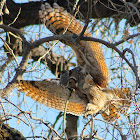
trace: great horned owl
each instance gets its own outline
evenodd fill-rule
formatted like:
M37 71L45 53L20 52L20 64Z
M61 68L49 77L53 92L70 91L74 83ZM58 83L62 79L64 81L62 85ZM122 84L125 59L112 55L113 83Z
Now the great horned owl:
M108 69L106 65L100 44L96 42L86 41L81 41L77 44L70 41L64 42L69 45L74 51L76 55L77 59L78 66L72 70L66 72L61 75L60 79L54 80L54 79L39 81L20 81L17 85L17 89L23 92L26 92L28 97L29 96L36 101L48 106L59 110L64 111L69 92L69 88L75 89L72 92L67 109L67 113L79 116L80 115L92 115L99 112L105 120L112 121L120 117L119 113L123 113L125 108L130 108L130 93L131 93L129 88L115 89L110 89L106 88L108 84L109 80L109 74ZM42 21L47 27L49 29L55 34L71 34L69 35L75 34L79 35L81 32L83 27L80 22L79 22L71 15L61 7L59 7L55 2L52 8L48 3L41 6L41 10L39 12L40 17ZM84 36L91 36L91 34L87 31L85 31Z

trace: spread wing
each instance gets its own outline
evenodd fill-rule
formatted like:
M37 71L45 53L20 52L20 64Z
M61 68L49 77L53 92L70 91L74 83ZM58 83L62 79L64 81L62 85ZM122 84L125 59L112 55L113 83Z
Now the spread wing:
M63 111L65 110L65 105L68 98L69 92L70 91L66 88L60 85L58 80L52 80L34 81L24 81L24 80L19 82L16 88L20 91L23 92L27 93L26 95L30 97L34 100L47 106L47 107L54 108L58 110ZM66 112L77 116L82 115L86 112L85 111L86 103L78 97L79 96L74 93L76 92L73 92L70 97L68 105L67 110Z
M103 53L100 45L98 42L84 41L80 41L78 45L72 44L72 42L71 41L67 41L66 44L68 44L74 51L76 55L78 66L80 66L84 68L86 68L86 70L93 78L95 83L96 83L102 87L106 87L108 83L110 77L109 76L108 68L107 68ZM55 3L54 2L53 7L51 7L49 3L46 3L41 6L41 10L39 11L39 15L41 20L46 26L47 28L55 34L68 34L72 35L75 34L79 35L81 32L83 28L82 24L75 19L75 17L74 17L65 10L64 9L63 7L58 7L60 6ZM87 31L86 30L84 36L92 37L92 35Z

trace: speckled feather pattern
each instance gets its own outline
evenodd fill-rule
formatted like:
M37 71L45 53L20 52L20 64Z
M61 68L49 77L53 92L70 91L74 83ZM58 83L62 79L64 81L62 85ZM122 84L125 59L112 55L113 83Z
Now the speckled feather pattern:
M107 86L110 79L109 73L104 57L100 44L98 42L86 41L80 41L79 44L80 47L79 48L75 45L70 42L65 43L71 46L71 47L74 51L76 55L77 59L78 66L80 66L86 68L91 76L93 77L95 83L102 87L106 87ZM61 7L55 3L54 3L52 8L50 5L51 4L46 3L45 4L41 6L41 10L39 12L40 19L41 19L43 23L47 26L47 28L55 34L68 34L72 35L75 34L79 35L81 32L83 28L82 24L74 18L74 17ZM84 36L92 37L92 35L87 31L86 30ZM82 49L82 54L81 52Z
M129 88L115 89L111 89L103 88L108 85L109 79L109 72L107 67L105 61L100 44L96 42L86 41L80 41L78 45L76 45L68 41L64 43L69 44L76 54L78 66L85 68L87 73L91 75L91 79L87 80L86 84L82 83L86 86L84 87L79 87L86 92L81 94L85 94L84 96L78 95L79 93L73 92L70 98L69 103L67 109L67 113L69 113L78 116L88 114L86 115L91 115L99 112L105 120L110 121L114 121L120 117L120 113L125 113L125 108L130 108L130 96L131 92ZM17 85L17 90L27 93L26 95L30 97L34 100L47 106L61 111L65 111L65 105L69 95L69 91L66 87L61 85L58 80L54 80L32 81L28 81L22 80ZM41 6L41 10L39 11L39 15L42 21L47 27L51 31L55 34L68 34L72 35L75 34L79 35L83 28L82 24L79 22L71 15L61 7L54 3L52 8L47 2ZM91 35L87 30L84 35L91 37ZM87 100L83 98L86 95L89 103L87 103ZM86 80L82 79L84 81L86 82Z
M69 92L70 91L66 88L60 85L58 81L56 80L44 80L42 81L20 81L17 86L17 88L19 91L27 93L26 95L30 97L34 100L47 106L48 107L54 108L63 112L64 112L65 108L65 105L68 98ZM67 109L67 113L71 113L71 114L79 116L79 115L83 115L85 112L86 103L82 100L73 92L70 98L69 103Z

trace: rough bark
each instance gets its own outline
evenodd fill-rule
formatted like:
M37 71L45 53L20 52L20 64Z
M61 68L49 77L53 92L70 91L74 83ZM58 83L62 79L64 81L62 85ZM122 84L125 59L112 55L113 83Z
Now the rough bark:
M66 129L67 136L69 140L70 140L76 137L77 135L77 125L78 117L70 114L67 114L67 118Z
M14 130L16 129L10 127L9 125L5 124L1 124L0 127L1 128L0 131L0 139L3 140L26 140L26 139L18 130Z
M120 18L120 19L124 18L128 20L127 21L131 26L135 26L140 23L139 13L137 12L140 12L140 2L137 0L127 0L125 4L122 0L119 1L113 0L111 2L108 0L101 0L99 1L94 1L93 5L91 18L102 18L111 17L115 16ZM38 12L40 8L41 4L41 2L35 2L23 3L21 4L15 3L11 0L8 0L6 3L7 7L10 12L10 14L8 15L4 14L3 16L4 24L8 24L12 22L14 20L18 13L20 8L21 8L21 11L19 16L15 23L11 26L18 28L24 27L30 25L36 24L40 24L40 21ZM69 0L69 4L67 0L58 0L57 3L68 11L72 13L72 10L75 0ZM78 6L79 4L80 8L80 12L83 16L83 20L87 16L88 6L87 7L87 2L84 1L86 0L79 0ZM54 1L50 0L48 0L46 1L52 5ZM132 11L133 12L128 11L128 6Z

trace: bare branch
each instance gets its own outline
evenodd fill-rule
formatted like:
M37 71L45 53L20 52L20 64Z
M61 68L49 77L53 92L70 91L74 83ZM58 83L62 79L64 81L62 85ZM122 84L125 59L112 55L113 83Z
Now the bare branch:
M140 19L138 17L139 8L140 2L138 1L134 1L134 0L130 2L120 1L110 1L106 0L102 1L101 0L99 1L95 1L92 10L92 14L91 18L98 18L98 19L115 16L122 18L126 18L128 23L132 26L138 25L140 23ZM19 28L35 24L40 24L40 22L38 12L42 3L41 1L36 2L20 3L16 3L11 0L9 0L5 2L10 12L10 14L12 18L9 18L9 16L5 14L4 16L3 14L4 24L8 24L12 23L14 19L17 15L20 7L21 7L21 11L20 16L19 16L17 21L13 24L13 26ZM69 12L73 7L75 3L75 0L70 0L68 1L64 0L60 0L62 1L57 1L58 4L63 7ZM80 7L80 12L83 16L86 20L88 8L87 3L85 0L80 0L77 5ZM50 0L47 0L47 2L51 5L52 5L54 1ZM128 5L130 10L128 12ZM130 5L129 3L130 3L132 4ZM34 13L34 14L31 13L35 12ZM78 15L77 18L79 18Z
M129 35L125 40L123 39L113 44L116 46L117 46L125 42L125 41L129 41L128 40L138 36L140 36L140 33L135 33L137 34Z
M2 24L4 25L0 25L0 28L4 29L7 33L8 32L10 31L14 33L19 35L24 43L25 41L26 43L26 38L24 36L21 31L13 27L9 26Z
M87 17L85 21L85 27L84 25L83 29L77 39L78 42L81 38L82 37L83 37L86 30L90 21L90 19L92 12L92 0L88 0L88 10Z
M15 33L19 35L22 39L23 43L23 58L20 64L19 65L18 69L17 67L16 73L12 81L9 83L8 84L5 88L0 90L0 96L2 96L6 95L10 92L12 91L16 84L21 78L21 77L25 71L26 70L26 66L27 66L30 54L31 48L32 48L30 44L30 43L27 42L25 37L24 36L18 29L5 25L0 25L0 28L2 28L6 30L6 31L10 31Z
M20 80L22 74L24 73L26 65L27 65L31 49L35 47L37 47L42 44L42 43L51 41L55 40L59 40L70 41L75 42L75 38L74 40L73 36L62 34L63 35L57 35L44 38L37 40L32 43L28 43L22 33L18 30L12 27L10 27L3 25L5 26L0 25L0 27L2 27L9 31L12 31L20 35L23 40L24 40L23 45L24 45L23 47L25 51L24 52L23 58L21 63L20 64L19 69L18 67L17 72L14 78L11 83L10 82L7 87L7 91L5 88L3 92L7 93L5 94L9 93L13 88L14 87L10 84L13 83L15 83L15 81ZM121 52L116 46L123 42L126 42L123 40L119 41L113 44L114 43L110 43L103 40L91 37L82 37L81 40L89 41L93 41L101 43L105 45L109 48L111 48L117 52L126 62L132 69L136 77L138 77L138 72L136 71L134 66L130 63L124 55L124 52ZM130 40L128 39L133 38L139 35L140 35L140 33L136 33L138 34L131 35L125 40ZM10 88L11 90L8 90Z
M138 73L135 69L135 65L134 67L125 56L123 51L121 51L115 46L117 46L126 41L132 38L136 37L140 35L140 33L136 33L138 34L134 34L129 36L124 40L121 40L115 43L110 43L106 41L92 37L81 37L81 40L88 41L93 41L98 42L103 44L109 48L110 48L116 51L120 56L120 57L124 59L129 66L130 66L134 73L136 77L138 77ZM37 47L39 45L45 42L51 41L54 40L60 40L69 41L76 42L77 37L75 35L73 36L62 34L61 35L57 35L53 36L40 39L33 42L33 46Z
M29 115L31 119L38 121L39 121L45 125L49 128L60 138L62 138L60 134L52 127L48 124L50 123L46 123L43 119L37 118L32 116L32 113L29 114Z

